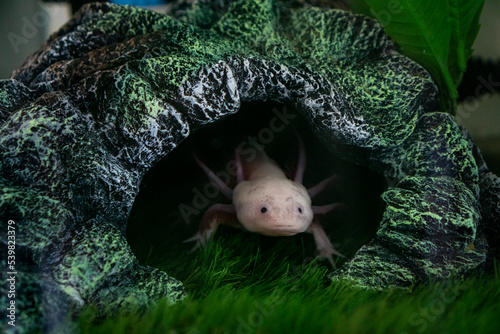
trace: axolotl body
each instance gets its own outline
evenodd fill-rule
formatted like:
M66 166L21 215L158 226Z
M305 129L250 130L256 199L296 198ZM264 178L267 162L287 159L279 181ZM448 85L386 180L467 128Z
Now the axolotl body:
M198 233L186 241L197 241L195 248L205 245L220 224L226 224L243 228L249 231L269 236L290 236L305 232L312 233L320 256L328 259L334 265L332 254L342 256L332 245L328 237L314 215L324 214L340 206L339 202L322 206L313 206L310 200L335 179L335 176L330 177L307 190L302 184L306 161L305 150L302 142L299 138L299 160L296 173L293 179L289 179L275 161L269 158L263 150L258 150L254 158L250 161L242 160L238 152L236 152L236 185L233 190L195 156L195 160L211 180L228 199L232 200L232 204L214 204L205 213L202 219Z

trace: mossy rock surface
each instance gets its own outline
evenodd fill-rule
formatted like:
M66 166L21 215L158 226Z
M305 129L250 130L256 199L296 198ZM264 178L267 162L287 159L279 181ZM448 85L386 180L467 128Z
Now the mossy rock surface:
M64 320L68 308L77 311L87 305L96 305L105 313L125 306L145 308L164 296L175 303L186 295L182 283L159 270L139 265L124 236L127 221L144 174L191 134L240 110L241 104L256 101L276 101L299 110L315 135L326 145L325 155L333 152L349 162L366 165L389 180L389 189L382 195L387 207L375 237L329 277L333 280L348 279L361 286L373 288L406 287L423 280L473 273L497 253L500 206L500 180L489 172L474 144L449 115L437 112L437 88L424 68L398 53L393 42L384 33L380 24L366 17L334 9L292 6L291 2L259 1L215 2L203 1L183 7L179 4L165 15L133 7L108 4L89 4L56 33L15 72L10 80L0 81L0 214L2 218L2 248L7 250L7 220L16 222L16 268L20 282L17 304L29 318L16 329L55 328ZM2 304L7 295L2 289Z

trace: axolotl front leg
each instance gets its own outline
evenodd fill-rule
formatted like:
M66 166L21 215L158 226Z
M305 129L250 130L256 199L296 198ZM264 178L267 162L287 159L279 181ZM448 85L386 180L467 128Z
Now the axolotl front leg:
M252 163L242 164L238 153L236 153L237 173L237 186L232 190L195 156L197 162L211 180L228 199L232 199L233 204L215 204L206 211L202 220L198 233L186 241L197 241L196 247L204 246L221 223L244 228L250 231L271 236L288 236L303 232L308 232L313 234L320 256L326 258L333 264L332 254L343 256L334 249L322 227L313 216L319 214L324 214L338 207L338 203L322 206L311 206L311 198L320 192L336 178L331 177L321 182L317 185L307 190L301 184L305 167L305 150L300 139L299 161L294 180L289 180L275 162L262 151Z
M239 224L236 215L236 210L233 204L214 204L205 212L199 227L199 231L191 238L184 240L184 242L188 242L195 241L196 243L193 249L193 251L200 247L204 247L211 237L216 231L220 223L238 227ZM207 175L210 180L221 192L227 198L232 201L233 191L202 162L195 156L194 157L197 163Z

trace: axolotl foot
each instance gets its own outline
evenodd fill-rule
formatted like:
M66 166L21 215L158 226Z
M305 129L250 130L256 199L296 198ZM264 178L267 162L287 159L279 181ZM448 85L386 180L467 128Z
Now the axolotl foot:
M206 244L209 240L212 234L212 232L207 233L203 233L199 230L194 236L183 241L184 242L196 242L194 247L189 252L193 252L197 250L197 249L204 248Z
M313 220L313 221L307 231L313 235L320 257L325 258L331 263L334 268L336 268L336 266L332 256L334 254L340 257L346 257L343 255L334 248L324 230L317 220Z
M186 242L196 242L195 246L191 249L191 253L192 252L200 248L205 247L207 243L218 228L219 224L237 221L235 207L231 204L214 204L206 211L204 215L198 232L192 237L183 241Z

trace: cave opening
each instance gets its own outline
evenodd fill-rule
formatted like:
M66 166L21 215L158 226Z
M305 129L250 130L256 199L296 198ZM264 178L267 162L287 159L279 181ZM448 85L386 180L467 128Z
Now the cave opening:
M313 186L324 179L335 174L339 176L338 180L313 199L313 205L324 205L337 202L344 203L343 209L318 217L335 247L348 258L373 237L381 220L384 204L380 197L386 186L383 178L366 167L346 162L331 152L309 127L305 118L294 108L280 103L259 101L243 104L238 112L204 128L192 134L151 169L143 179L140 191L134 203L127 226L127 240L140 263L161 269L181 280L187 280L186 268L203 249L191 252L194 242L182 242L195 234L205 211L215 203L230 203L209 181L207 177L195 161L193 153L214 172L224 179L228 179L230 188L234 188L236 181L231 165L235 158L235 148L249 151L259 146L291 177L296 170L299 148L297 132L302 139L306 148L307 161L303 183L306 188ZM210 241L222 242L223 247L230 247L233 254L238 254L240 245L244 244L246 251L263 253L261 260L266 261L274 253L300 263L318 256L312 234L301 233L291 237L268 237L247 232L233 227L221 225ZM321 261L322 265L329 266L328 261Z

